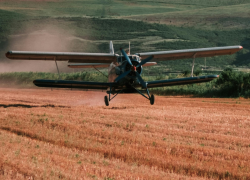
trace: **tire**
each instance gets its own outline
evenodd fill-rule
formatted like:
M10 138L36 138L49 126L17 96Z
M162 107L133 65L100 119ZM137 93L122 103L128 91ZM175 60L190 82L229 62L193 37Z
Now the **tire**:
M150 104L153 105L155 100L155 96L152 94L150 98Z
M109 101L108 96L105 96L104 99L105 105L108 106L109 106Z

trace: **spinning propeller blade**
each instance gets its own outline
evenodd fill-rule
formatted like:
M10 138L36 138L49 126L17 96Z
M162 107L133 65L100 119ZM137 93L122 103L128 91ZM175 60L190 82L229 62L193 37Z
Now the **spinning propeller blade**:
M137 72L135 72L138 79L143 88L146 88L147 86L143 79L141 77L139 73Z
M132 71L130 70L128 71L127 71L122 74L115 79L115 82L117 82L126 76Z
M149 61L152 60L154 56L149 56L149 57L140 62L136 67L138 68L139 67L143 65Z
M129 64L131 65L131 69L125 72L119 76L115 79L115 82L117 82L124 78L126 76L132 71L134 72L139 81L143 88L146 88L147 86L147 85L140 75L136 70L136 68L137 68L143 65L152 59L153 59L153 56L151 56L147 58L141 62L136 66L133 65L130 59L127 55L125 51L122 48L120 49L123 55L126 59Z
M133 66L133 64L132 64L130 59L127 55L125 51L121 48L120 49L123 55L131 66Z

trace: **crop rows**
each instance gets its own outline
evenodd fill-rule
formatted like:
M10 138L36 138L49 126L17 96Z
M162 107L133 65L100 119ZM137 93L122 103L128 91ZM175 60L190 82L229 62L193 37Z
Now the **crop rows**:
M73 96L64 96L65 101L61 101L60 93L65 91L52 91L54 106L37 105L31 108L9 107L0 109L1 116L0 121L0 140L3 146L0 152L4 154L2 162L4 167L15 165L18 172L24 175L25 173L32 176L40 176L45 173L44 177L51 176L47 173L46 166L56 169L53 172L55 177L59 177L61 173L67 180L71 171L75 171L75 178L86 174L80 170L85 168L87 172L97 178L116 178L133 179L137 177L145 179L161 179L165 177L173 178L177 177L196 178L235 179L250 178L250 160L249 152L250 144L247 135L249 131L249 118L248 113L249 101L241 100L242 104L235 104L234 100L228 99L229 104L221 103L215 103L216 101L205 102L201 99L177 98L171 98L157 97L158 105L154 106L138 105L130 103L126 106L119 103L125 96L121 95L117 101L118 105L114 107L75 105L66 106L68 100L77 101L78 91L70 92L70 94L77 94ZM53 156L49 154L49 150L42 151L42 146L53 147ZM33 169L27 173L22 167L29 167ZM139 101L142 97L135 95L130 96ZM51 95L47 94L43 98L45 103ZM64 151L70 152L76 151L70 155L63 155ZM87 92L80 92L82 96L87 96ZM15 155L15 153L26 153L26 155ZM81 153L88 154L79 159ZM8 152L3 148L13 150ZM121 165L127 168L120 169ZM9 101L6 97L5 104ZM32 146L27 146L28 141ZM33 150L37 150L37 155ZM23 165L19 165L22 161Z

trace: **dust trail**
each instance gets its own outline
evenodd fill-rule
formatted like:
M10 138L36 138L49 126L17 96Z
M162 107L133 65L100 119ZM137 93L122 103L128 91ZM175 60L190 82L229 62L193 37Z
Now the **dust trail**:
M13 35L9 37L10 43L9 50L18 51L37 51L62 52L66 52L70 51L70 47L71 41L67 37L71 35L67 32L52 25L46 25L45 27L39 30L33 31L29 26L27 32L23 32L19 34ZM31 72L29 71L36 72L57 72L55 62L47 61L34 61L12 60L8 60L5 62L0 64L0 72ZM61 72L71 72L74 70L67 68L67 62L57 62Z
M95 91L91 90L92 91L88 91L87 92L87 96L85 96L79 97L77 101L71 102L73 101L67 103L68 106L68 103L72 106L80 106L84 105L96 107L97 106L103 106L105 105L104 100L104 96L107 95L105 89L104 91L98 90ZM82 93L86 94L85 92L87 91L85 91Z

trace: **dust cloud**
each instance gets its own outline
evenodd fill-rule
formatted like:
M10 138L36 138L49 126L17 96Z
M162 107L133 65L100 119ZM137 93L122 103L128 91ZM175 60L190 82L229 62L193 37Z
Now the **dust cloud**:
M16 51L37 51L60 52L68 52L72 49L70 48L71 40L68 38L71 34L67 32L52 25L50 26L48 25L43 28L39 30L32 31L29 27L27 31L19 34L11 35L9 38L9 50ZM8 60L0 63L0 72L57 72L56 66L54 61L38 61L26 60L28 61L20 60ZM73 70L67 67L68 62L58 62L58 67L59 65L60 72L73 72Z
M92 90L90 91L84 91L84 93L88 94L88 96L84 98L80 98L76 101L72 102L74 103L69 105L73 106L80 106L85 105L94 107L97 106L103 106L104 104L104 97L106 94L107 96L106 91L96 90Z

